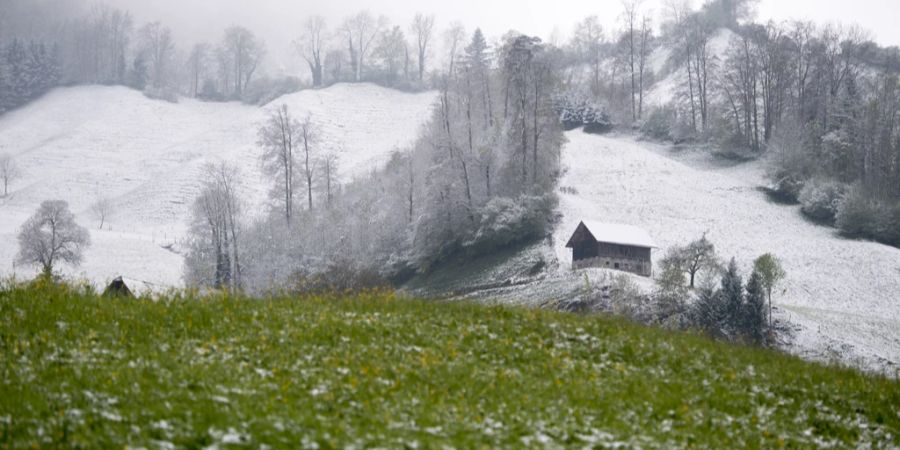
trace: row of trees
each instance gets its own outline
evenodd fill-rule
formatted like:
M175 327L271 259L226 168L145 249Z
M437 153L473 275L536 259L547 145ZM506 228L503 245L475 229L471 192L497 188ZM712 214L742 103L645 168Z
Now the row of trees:
M350 274L373 274L397 280L416 271L424 271L456 252L484 252L521 240L544 235L555 201L553 187L559 172L559 153L563 138L552 96L558 84L559 51L536 38L510 33L493 53L479 29L465 39L459 38L457 55L440 79L440 96L429 121L411 148L396 152L383 169L343 185L337 183L337 160L322 149L314 117L297 117L285 106L274 109L259 131L260 162L271 183L271 214L253 222L240 215L241 207L227 208L241 198L236 188L227 194L224 179L221 173L235 173L221 168L207 175L203 191L195 205L191 244L187 258L188 284L255 291L307 283L307 278L339 266Z
M43 10L43 5L11 0L17 4L0 18L2 22L23 25L7 27L8 32L0 34L0 84L5 88L0 103L0 112L21 105L60 84L113 84L130 86L171 100L178 94L214 100L238 99L250 102L263 102L302 87L301 77L318 86L345 81L372 81L391 86L417 89L431 86L430 71L436 69L434 46L438 36L434 16L419 13L406 25L392 25L386 18L364 11L350 15L341 22L330 27L323 17L313 16L304 20L294 46L296 53L309 67L309 72L276 80L261 75L267 46L251 31L241 26L228 27L218 42L176 43L171 30L159 21L138 26L128 11L97 3L85 10L74 8L55 14ZM442 34L449 53L441 59L455 60L461 53L462 27L455 24Z

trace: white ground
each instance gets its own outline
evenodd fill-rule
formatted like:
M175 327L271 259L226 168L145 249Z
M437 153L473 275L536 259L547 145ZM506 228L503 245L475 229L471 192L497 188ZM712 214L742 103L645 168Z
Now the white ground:
M577 194L561 193L562 220L554 235L554 246L563 271L570 270L571 251L563 246L581 219L637 225L647 230L660 248L653 253L657 261L669 247L686 243L707 233L723 257L735 256L744 274L748 272L756 256L771 251L782 260L788 275L783 287L775 296L778 319L787 320L798 329L789 350L808 358L832 359L894 374L900 361L900 249L871 242L848 240L836 236L833 229L815 225L803 219L797 208L770 203L756 187L764 184L761 162L729 167L717 166L698 154L674 158L665 147L620 136L594 136L573 130L563 154L566 173L560 186L574 188Z
M339 153L339 170L343 180L377 168L392 151L411 142L429 116L434 94L407 94L367 84L345 84L321 90L308 90L283 97L262 108L233 103L207 103L183 99L178 105L148 99L138 92L120 87L83 87L58 89L26 107L0 117L0 153L11 153L24 171L24 177L11 186L9 198L0 198L0 277L32 275L34 269L14 266L17 229L44 199L67 200L81 223L91 229L92 244L81 267L65 273L81 276L100 286L119 274L140 288L162 289L181 286L182 257L164 248L182 238L188 223L190 205L198 190L198 177L204 163L222 159L239 165L244 179L243 191L257 212L266 201L268 185L260 173L256 131L270 109L286 103L300 119L308 113L320 127L323 148ZM88 210L99 194L112 199L115 213L101 232Z

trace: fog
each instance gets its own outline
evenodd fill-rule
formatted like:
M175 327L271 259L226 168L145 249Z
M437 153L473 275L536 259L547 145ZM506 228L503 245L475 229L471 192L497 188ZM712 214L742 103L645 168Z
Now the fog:
M597 15L608 31L617 27L622 8L619 0L581 1L509 0L492 1L476 0L437 1L433 0L384 0L376 2L357 0L324 1L315 0L108 0L105 2L132 11L138 22L160 20L172 28L179 42L218 41L225 26L238 23L257 32L266 42L270 54L268 71L276 73L299 71L299 59L294 56L291 46L305 17L322 14L333 29L348 14L364 8L385 16L393 23L406 27L415 12L435 14L439 30L454 22L460 22L469 30L480 27L491 40L511 29L553 40L565 39L576 22L587 15ZM757 8L759 20L782 20L807 19L822 23L828 22L855 23L869 30L876 41L883 45L900 45L900 11L895 0L820 1L816 0L761 0ZM665 20L665 0L646 0L641 6L654 17L657 24Z

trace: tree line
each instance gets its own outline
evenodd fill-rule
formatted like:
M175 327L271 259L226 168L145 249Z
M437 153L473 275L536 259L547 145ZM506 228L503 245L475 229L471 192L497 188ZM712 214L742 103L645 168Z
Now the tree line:
M10 5L0 16L0 82L4 88L0 104L0 112L17 107L60 85L91 84L122 85L145 91L151 96L174 101L180 95L217 101L240 100L250 103L264 103L284 94L309 86L318 87L340 82L368 81L408 90L431 88L439 75L435 42L442 37L450 53L439 57L453 59L461 52L462 25L454 24L444 32L437 30L434 16L417 12L407 24L395 24L366 10L350 14L338 23L330 24L321 16L311 16L303 20L293 44L296 59L308 66L308 70L278 78L267 77L264 69L267 53L265 42L249 29L237 25L226 28L218 41L177 43L170 27L158 21L138 25L129 11L100 3L89 6L77 1L58 11L44 3L10 0Z

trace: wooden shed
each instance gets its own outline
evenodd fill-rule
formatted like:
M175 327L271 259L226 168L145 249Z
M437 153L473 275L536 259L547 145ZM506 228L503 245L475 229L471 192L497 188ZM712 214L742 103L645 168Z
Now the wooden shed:
M635 226L581 221L566 245L573 250L573 269L579 269L589 267L598 267L629 272L648 277L652 275L652 250L656 246L647 232Z

